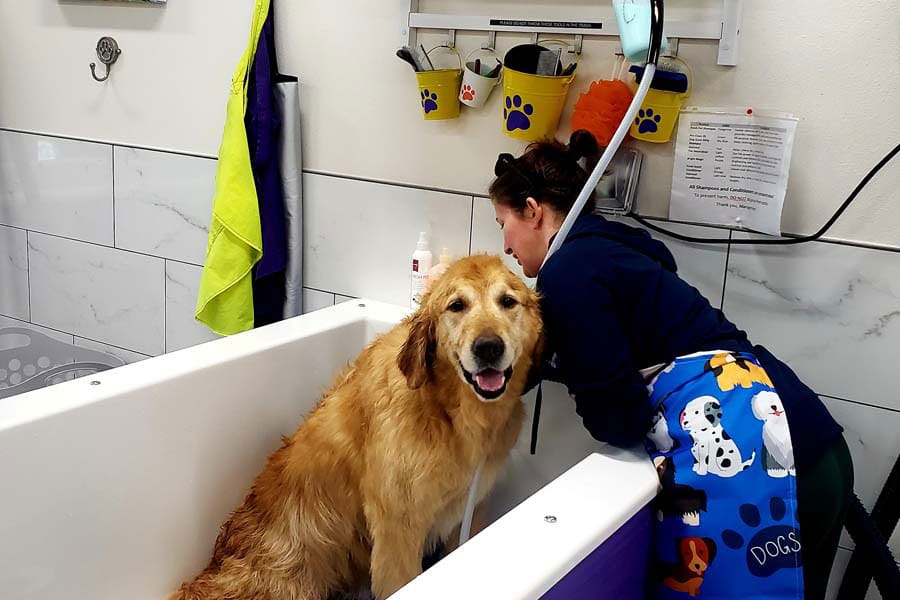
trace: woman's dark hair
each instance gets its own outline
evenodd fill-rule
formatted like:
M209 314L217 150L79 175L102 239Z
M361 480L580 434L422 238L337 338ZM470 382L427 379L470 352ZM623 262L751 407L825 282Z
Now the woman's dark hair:
M565 215L570 210L586 182L591 171L599 158L600 149L594 136L589 131L580 130L573 132L567 146L556 140L535 142L529 145L522 156L515 158L510 154L500 154L495 167L495 178L488 189L491 200L520 212L526 207L526 198L531 197L540 203L549 204L555 211ZM594 207L593 192L582 213L590 213ZM586 170L577 162L582 158L586 159Z

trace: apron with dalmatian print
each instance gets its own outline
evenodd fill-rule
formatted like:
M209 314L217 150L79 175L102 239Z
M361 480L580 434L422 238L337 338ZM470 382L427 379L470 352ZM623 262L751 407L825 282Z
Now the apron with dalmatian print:
M784 408L769 377L752 354L721 351L680 357L665 367L648 385L654 410L653 423L645 443L660 475L663 488L655 501L656 523L655 556L655 597L666 599L686 598L803 599L803 585L793 452Z

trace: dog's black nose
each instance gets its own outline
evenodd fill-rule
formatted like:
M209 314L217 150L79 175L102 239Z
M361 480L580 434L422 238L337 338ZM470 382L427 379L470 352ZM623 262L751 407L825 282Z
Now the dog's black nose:
M493 363L502 357L505 349L505 345L502 339L497 336L480 336L473 341L472 350L473 354L481 361L485 363Z

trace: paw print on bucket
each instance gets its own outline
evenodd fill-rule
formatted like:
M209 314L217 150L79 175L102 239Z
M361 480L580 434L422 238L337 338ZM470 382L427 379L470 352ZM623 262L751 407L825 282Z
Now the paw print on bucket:
M422 106L424 111L426 115L429 113L438 109L438 105L437 102L438 98L437 93L431 92L427 89L421 91L421 96Z
M504 118L507 131L514 131L519 129L526 132L531 126L531 121L529 117L534 114L534 109L532 105L527 103L523 104L522 98L517 95L511 97L507 96L505 99Z
M640 109L638 115L635 119L635 125L638 126L638 131L641 133L653 133L658 131L658 125L661 120L661 115L654 113L653 109L649 108L645 111L644 109Z

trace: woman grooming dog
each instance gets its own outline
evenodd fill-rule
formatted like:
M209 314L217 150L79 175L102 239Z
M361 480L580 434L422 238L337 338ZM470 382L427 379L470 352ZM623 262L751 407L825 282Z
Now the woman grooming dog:
M520 157L500 154L489 193L504 237L504 251L516 258L528 277L537 277L548 350L546 377L564 382L586 427L596 439L625 447L645 441L650 455L664 472L656 537L657 578L654 595L661 598L705 597L823 599L853 480L852 464L840 428L814 392L764 347L752 345L746 336L694 288L679 277L673 255L645 232L592 214L590 203L578 218L559 250L543 265L550 244L586 182L600 149L590 133L578 130L567 145L554 141L533 143Z

